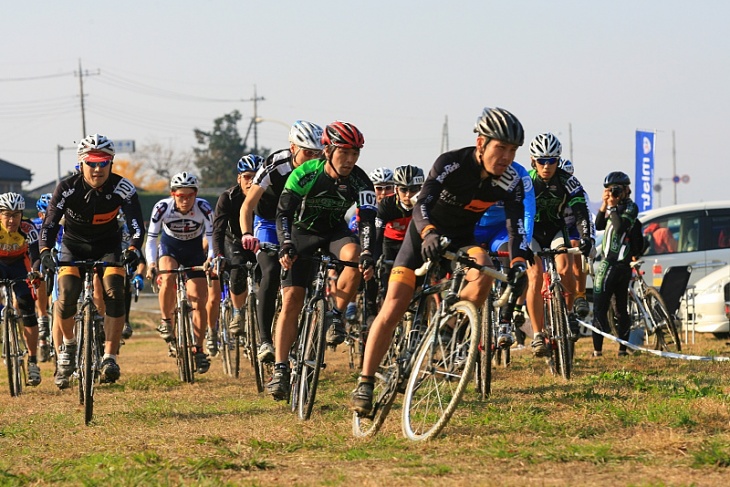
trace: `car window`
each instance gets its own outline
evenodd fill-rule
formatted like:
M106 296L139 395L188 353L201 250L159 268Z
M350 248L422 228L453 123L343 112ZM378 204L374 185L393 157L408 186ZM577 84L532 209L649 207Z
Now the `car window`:
M662 217L644 223L643 232L649 242L649 246L645 256L682 252L692 252L700 250L700 214L681 214Z
M707 243L707 249L710 250L726 248L730 248L730 213L722 212L710 212L709 219L710 230L708 234L709 235L709 239Z

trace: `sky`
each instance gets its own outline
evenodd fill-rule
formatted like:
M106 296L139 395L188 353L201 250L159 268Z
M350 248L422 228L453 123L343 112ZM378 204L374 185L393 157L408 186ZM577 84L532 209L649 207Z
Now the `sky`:
M416 165L428 170L446 143L451 150L475 144L474 123L485 105L507 108L523 122L527 142L517 151L517 161L529 166L528 142L539 133L552 132L562 140L564 156L573 160L577 176L593 200L600 200L604 175L617 169L634 177L636 129L657 131L655 179L664 187L654 206L673 204L672 133L675 137L677 175L688 175L691 181L677 185L677 203L727 199L729 157L724 151L729 137L730 37L727 32L730 2L702 0L530 1L323 1L128 0L124 2L56 1L11 2L3 7L0 25L4 40L0 45L0 158L33 170L32 188L56 179L58 146L70 149L60 151L63 174L75 165L75 144L82 136L78 64L82 62L86 132L103 134L114 140L135 140L138 147L157 143L182 155L195 147L194 128L209 130L216 118L237 109L244 115L238 130L244 135L254 115L254 89L258 97L258 146L276 150L287 146L288 125L300 118L324 125L338 119L354 123L366 136L359 163L368 172L379 166Z

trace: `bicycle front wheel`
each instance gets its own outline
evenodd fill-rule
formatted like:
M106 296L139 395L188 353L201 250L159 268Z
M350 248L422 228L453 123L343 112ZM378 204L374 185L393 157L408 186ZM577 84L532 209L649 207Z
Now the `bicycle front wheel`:
M681 342L678 329L674 320L670 315L659 292L653 288L647 288L645 296L647 307L654 325L654 337L653 344L655 350L662 350L676 353L681 351Z
M483 308L483 312L481 322L481 342L479 358L479 372L478 389L482 400L486 400L491 393L492 370L495 324L495 311L493 305L492 297L489 296Z
M562 290L558 285L553 291L552 304L552 318L553 324L552 328L554 335L555 345L554 352L556 355L556 365L559 373L564 379L569 380L572 372L572 353L569 327L567 317L567 309Z
M246 348L250 363L254 371L256 386L259 393L263 392L264 388L262 370L257 355L257 337L258 333L257 306L257 300L255 295L249 292L245 304L246 316L246 335L247 339Z
M318 299L307 314L308 325L306 334L303 338L304 342L301 364L301 375L299 379L299 389L297 397L299 419L306 420L310 418L317 391L319 374L323 364L325 348L325 329L324 324L326 308L324 300Z
M194 383L194 370L193 372L194 363L191 340L192 336L192 324L189 307L186 303L182 303L178 311L176 327L177 327L177 356L180 378L182 382Z
M11 310L4 310L3 327L3 355L6 364L8 375L9 389L11 397L19 396L22 392L23 381L21 379L21 359L18 333L15 318L11 316Z
M229 299L222 302L218 326L219 344L222 359L223 373L229 376L233 376L232 354L233 342L234 338L230 334L228 327L231 317L231 304Z
M478 351L480 327L477 311L471 302L461 301L450 307L445 326L450 326L453 322L453 333L451 339L447 342L442 341L437 329L424 341L419 352L406 388L402 419L402 429L405 436L414 441L426 440L435 436L443 429L453 414L471 378Z
M89 424L93 418L94 398L94 370L93 365L95 344L93 330L93 321L94 313L90 306L86 306L83 312L82 331L81 335L83 336L82 354L78 368L80 376L79 381L82 394L82 404L84 405L85 417L85 424Z

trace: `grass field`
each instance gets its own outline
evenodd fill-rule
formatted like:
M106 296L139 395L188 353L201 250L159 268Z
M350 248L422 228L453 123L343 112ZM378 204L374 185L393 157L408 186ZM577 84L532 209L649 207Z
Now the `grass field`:
M494 370L493 397L484 404L471 389L439 439L418 445L403 438L400 431L400 397L381 431L373 440L353 438L348 401L357 373L348 369L345 350L329 352L311 422L300 422L285 405L255 392L254 380L247 369L239 380L223 376L220 359L215 357L210 371L189 385L178 382L174 359L168 358L163 342L153 332L152 314L136 313L135 334L122 349L119 361L123 375L118 383L97 388L94 422L85 427L75 390L58 391L52 382L52 365L42 364L43 384L14 399L7 393L7 375L0 374L0 485L390 485L652 485L726 485L730 479L730 363L669 360L646 354L619 359L614 345L606 344L604 358L590 359L590 338L579 341L573 381L551 377L543 362L525 352L515 353L511 368ZM686 347L691 354L730 355L729 344L700 334L697 344Z

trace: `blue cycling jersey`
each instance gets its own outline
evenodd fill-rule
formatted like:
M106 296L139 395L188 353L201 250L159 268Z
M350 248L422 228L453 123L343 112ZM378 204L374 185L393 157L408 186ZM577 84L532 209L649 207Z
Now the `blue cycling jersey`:
M524 219L526 238L529 243L532 239L536 207L535 203L534 188L529 173L522 165L514 161L511 165L517 172L522 180L525 190L524 206L525 212ZM483 229L490 227L500 226L504 227L506 224L506 215L503 201L499 201L487 209L477 224L475 230L475 234L480 233L487 233Z

